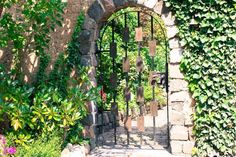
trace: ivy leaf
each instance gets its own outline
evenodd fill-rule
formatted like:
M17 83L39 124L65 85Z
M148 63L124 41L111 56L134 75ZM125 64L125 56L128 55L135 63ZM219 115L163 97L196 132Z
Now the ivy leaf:
M201 103L205 103L206 102L208 97L205 95L201 95L199 98L199 99Z
M198 74L193 74L193 78L196 79L198 79L202 77Z

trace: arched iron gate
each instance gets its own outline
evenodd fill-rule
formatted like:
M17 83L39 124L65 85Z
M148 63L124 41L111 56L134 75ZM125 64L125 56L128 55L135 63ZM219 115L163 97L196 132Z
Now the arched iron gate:
M151 58L152 66L149 79L150 83L152 87L152 99L150 107L151 109L151 114L153 117L153 140L155 144L156 126L156 119L158 107L158 103L155 97L155 86L159 84L164 85L166 93L167 99L166 103L167 105L167 115L166 119L167 131L167 142L169 147L169 115L168 92L168 47L168 43L164 28L154 16L147 12L142 10L137 11L129 11L119 14L108 21L104 24L100 32L100 37L98 41L98 48L97 53L99 60L99 64L98 69L103 64L102 57L101 53L110 53L110 57L112 61L112 72L110 76L111 85L115 90L117 87L117 74L115 73L117 52L117 44L115 41L115 19L119 17L123 16L124 20L124 26L122 36L122 40L125 46L125 52L122 63L123 69L123 73L125 74L126 86L124 90L124 98L126 105L126 116L124 122L124 124L127 136L127 145L131 144L130 143L130 133L132 129L131 126L131 119L129 111L130 92L129 85L129 74L130 64L128 56L128 44L130 41L130 31L129 29L127 15L132 12L137 14L137 18L138 24L136 29L135 27L135 39L138 49L137 48L138 54L136 61L136 70L138 74L138 82L139 86L136 91L136 100L140 110L139 116L137 121L138 125L138 129L140 134L140 145L142 145L142 135L145 130L144 127L144 121L142 107L144 103L144 90L142 86L143 59L141 56L141 43L143 42L142 27L141 28L140 14L144 14L150 16L151 30L151 39L148 43L149 47L149 54ZM155 20L158 24L164 37L165 53L165 71L166 72L162 73L155 71L154 64L154 58L156 55L156 46L157 42L154 35L154 22ZM117 127L116 120L118 113L118 106L116 100L117 92L118 91L114 90L113 95L113 99L111 103L110 109L113 116L115 122L113 126L114 132L114 144L117 145ZM108 27L111 27L112 31L111 35L112 39L109 49L104 49L102 46L104 35ZM103 126L103 114L102 117L102 123L101 127L103 136L104 131ZM101 81L103 80L102 71L99 77ZM104 142L105 138L102 138L102 143Z

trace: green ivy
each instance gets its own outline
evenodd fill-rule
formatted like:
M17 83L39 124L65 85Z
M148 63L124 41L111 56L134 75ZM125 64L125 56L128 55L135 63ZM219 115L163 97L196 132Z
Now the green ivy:
M193 155L203 157L209 156L212 152L217 153L222 157L233 157L236 153L236 108L235 104L236 88L236 20L236 0L211 0L207 1L197 0L167 0L166 5L170 7L173 10L176 17L179 28L179 36L182 41L180 42L185 48L184 58L181 64L181 70L185 73L185 77L189 84L189 90L191 91L196 102L195 107L195 114L193 115L194 125L194 132L196 139L196 145L193 151Z

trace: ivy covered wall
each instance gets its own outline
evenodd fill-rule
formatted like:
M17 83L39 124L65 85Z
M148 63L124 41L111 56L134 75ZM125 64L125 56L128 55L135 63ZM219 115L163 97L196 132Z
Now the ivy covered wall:
M195 114L193 115L194 123L194 133L196 141L196 147L192 152L197 156L206 156L213 153L217 154L222 157L231 157L235 155L236 151L236 107L235 103L236 89L236 0L212 0L206 1L198 0L192 1L194 0L167 0L165 5L169 6L174 13L176 17L179 30L179 35L181 39L181 43L185 48L184 58L181 64L181 70L185 73L185 77L189 84L189 88L195 101Z

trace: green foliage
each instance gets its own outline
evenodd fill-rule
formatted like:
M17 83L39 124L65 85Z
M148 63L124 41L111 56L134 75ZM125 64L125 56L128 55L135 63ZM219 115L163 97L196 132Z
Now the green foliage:
M236 15L235 0L230 1L224 0L213 0L204 2L199 0L194 1L190 0L185 0L180 2L175 0L167 0L166 4L172 8L175 13L180 31L179 35L185 48L184 59L182 60L181 69L185 73L186 79L189 83L189 90L193 93L193 97L196 101L194 118L194 132L196 139L196 147L193 152L194 155L203 157L207 156L214 151L223 157L228 157L236 155L236 108L235 104L236 88L236 65L235 61L236 55L236 27Z
M0 2L0 6L9 8L16 7L16 19L9 13L5 13L0 20L0 47L12 47L11 51L13 54L13 67L10 72L6 73L2 66L0 66L0 119L6 112L11 124L11 128L3 132L12 138L15 144L21 146L26 146L33 142L36 137L40 136L45 137L54 131L59 131L62 135L62 142L79 143L83 141L81 133L83 128L80 121L87 113L85 106L85 102L97 99L97 89L93 88L89 90L83 90L91 86L90 82L87 75L89 69L78 66L80 59L80 55L78 55L79 45L77 41L78 35L84 20L84 15L82 12L78 17L78 21L70 43L67 50L59 55L53 70L48 75L45 71L50 61L50 57L47 52L50 41L50 34L56 26L61 26L64 5L61 0L23 1L8 1ZM30 85L23 81L21 67L24 63L22 57L28 53L35 53L39 58L39 69L34 83ZM75 74L73 78L70 76L72 69Z
M40 138L35 141L27 146L25 147L18 147L17 152L15 155L17 157L57 157L61 155L61 139L57 136L53 134L53 135L48 136L48 138Z
M89 92L82 90L84 89L80 87L84 84L66 88L66 96L62 96L57 88L51 87L46 84L42 84L36 89L27 86L16 81L11 79L12 74L5 74L4 70L0 68L0 88L1 98L0 96L1 103L0 118L6 112L11 122L12 129L7 131L15 137L15 143L21 145L25 145L38 135L46 136L50 132L57 130L59 131L62 130L64 134L64 140L68 139L67 133L71 131L74 125L81 133L82 127L79 121L86 115L87 111L84 105L87 101L96 99L96 90L92 88Z
M34 53L40 58L40 63L38 79L41 80L43 75L41 75L44 71L48 64L48 57L46 50L48 47L50 39L50 32L54 30L57 25L61 26L62 17L63 13L64 5L60 0L49 0L35 1L31 0L23 1L8 0L0 2L0 6L4 8L9 8L13 7L17 8L15 13L15 17L9 13L5 13L0 20L0 48L5 47L11 48L13 56L13 68L16 72L19 78L21 75L21 67L24 62L23 58L25 54ZM44 61L47 60L47 62Z

